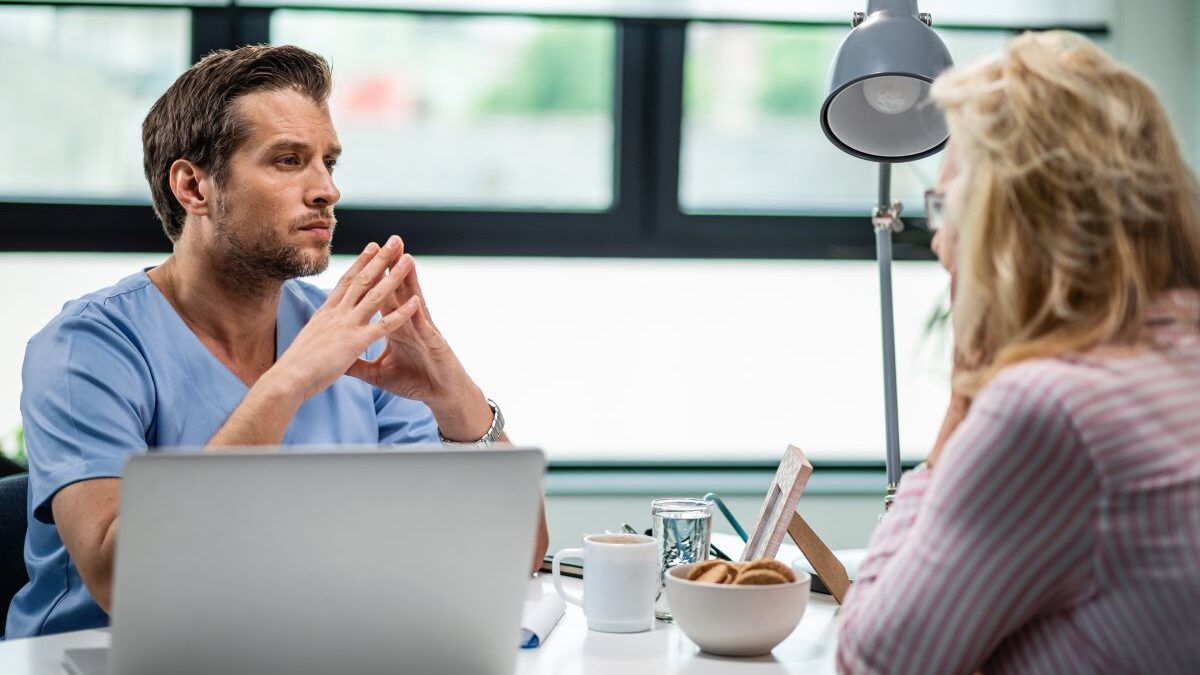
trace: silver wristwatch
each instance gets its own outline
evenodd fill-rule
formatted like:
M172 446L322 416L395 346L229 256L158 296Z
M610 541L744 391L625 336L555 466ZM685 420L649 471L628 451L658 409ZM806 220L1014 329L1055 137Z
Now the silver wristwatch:
M493 418L491 424L485 434L475 442L459 442L448 439L438 430L439 439L443 445L463 446L477 448L486 448L494 446L499 440L504 431L505 421L503 415L498 405L491 398L486 400L493 413Z

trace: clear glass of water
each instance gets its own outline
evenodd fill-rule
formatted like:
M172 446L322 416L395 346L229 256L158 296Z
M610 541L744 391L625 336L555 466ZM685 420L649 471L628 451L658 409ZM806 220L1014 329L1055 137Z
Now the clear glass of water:
M671 567L707 560L711 536L712 502L703 499L687 498L654 499L651 504L654 537L658 543L660 555L660 590L655 606L655 615L658 620L674 621L667 602L664 576Z

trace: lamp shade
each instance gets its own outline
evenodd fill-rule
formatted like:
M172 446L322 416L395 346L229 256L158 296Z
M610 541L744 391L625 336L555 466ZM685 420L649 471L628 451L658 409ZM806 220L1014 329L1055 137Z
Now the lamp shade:
M919 159L942 150L948 139L949 134L943 113L929 98L930 83L943 71L953 65L949 52L933 29L918 17L915 0L871 0L866 19L851 30L838 49L831 66L829 91L821 110L821 125L828 139L845 152L864 159L880 162L904 162Z

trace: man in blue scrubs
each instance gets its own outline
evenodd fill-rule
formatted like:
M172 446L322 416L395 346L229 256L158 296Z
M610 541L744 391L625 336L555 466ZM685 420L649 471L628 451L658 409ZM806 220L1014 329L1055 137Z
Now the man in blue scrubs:
M211 54L183 74L154 105L143 123L144 164L156 211L174 251L163 264L71 302L27 344L21 405L30 462L30 521L25 553L31 580L15 597L7 616L7 639L102 626L108 624L122 467L128 455L163 448L190 447L213 453L230 446L436 443L440 440L485 446L502 439L503 416L468 375L431 320L419 286L414 262L397 236L364 249L334 289L327 293L296 279L327 268L339 194L331 175L341 149L326 105L332 78L323 58L299 48L258 46ZM544 517L533 558L540 563L547 542Z

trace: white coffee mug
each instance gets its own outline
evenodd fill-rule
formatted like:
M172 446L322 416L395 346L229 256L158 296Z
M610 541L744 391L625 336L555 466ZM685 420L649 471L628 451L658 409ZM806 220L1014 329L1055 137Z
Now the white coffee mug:
M630 633L650 630L654 617L654 602L659 589L659 571L658 548L653 537L636 534L595 534L584 536L582 548L563 549L555 554L551 566L556 591L567 601L582 607L590 629L609 633ZM570 558L583 560L584 578L583 597L576 597L564 591L561 582L561 561Z

